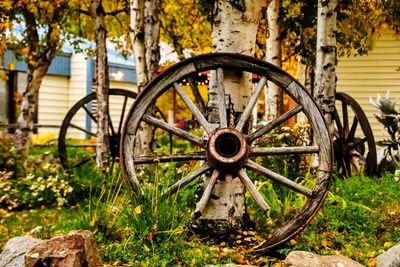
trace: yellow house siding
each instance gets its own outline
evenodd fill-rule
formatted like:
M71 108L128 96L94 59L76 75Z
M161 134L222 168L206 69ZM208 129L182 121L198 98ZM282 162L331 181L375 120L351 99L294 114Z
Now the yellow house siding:
M400 38L390 32L386 32L379 37L368 55L348 58L340 58L338 62L337 75L338 79L337 90L347 93L357 100L365 112L372 127L376 141L381 140L388 137L380 123L378 123L374 115L378 113L376 109L371 106L370 101L370 95L375 101L378 93L384 97L389 89L393 100L400 96L400 73L398 69L400 66Z
M63 119L68 109L68 78L66 77L46 75L43 80L39 93L39 107L38 120L39 124L52 125L61 125ZM39 133L58 133L59 129L57 128L39 128Z

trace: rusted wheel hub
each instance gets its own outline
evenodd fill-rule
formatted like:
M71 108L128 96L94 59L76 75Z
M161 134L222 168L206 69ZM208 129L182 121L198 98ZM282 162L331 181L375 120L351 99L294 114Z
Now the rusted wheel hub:
M243 135L238 131L234 129L230 128L223 128L218 130L209 138L206 156L208 160L214 168L218 169L221 173L233 173L239 170L243 165L247 159L248 155L248 145Z

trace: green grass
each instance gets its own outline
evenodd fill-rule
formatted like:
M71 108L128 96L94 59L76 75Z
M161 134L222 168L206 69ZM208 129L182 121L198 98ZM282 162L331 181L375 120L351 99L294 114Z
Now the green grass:
M118 170L109 177L104 178L90 166L85 166L75 171L71 181L75 187L70 202L73 206L48 208L44 207L28 210L11 211L6 209L0 209L0 247L13 236L24 235L37 226L42 226L43 230L34 235L39 238L48 238L55 235L66 234L71 230L86 229L94 232L102 259L108 265L145 266L203 266L207 264L235 263L262 266L272 266L292 250L305 250L325 255L342 254L366 265L373 263L373 258L400 240L400 182L395 180L394 176L388 173L379 178L353 177L347 180L335 179L331 186L331 190L323 207L308 227L296 237L275 251L273 257L266 254L248 253L248 249L262 242L266 232L265 228L254 234L241 234L243 238L235 237L229 241L214 241L200 238L192 235L187 227L190 216L187 209L195 204L194 194L197 186L192 184L177 198L173 197L167 202L161 201L160 193L169 181L184 176L188 168L184 163L165 165L166 170L153 169L147 174L149 183L144 189L144 198L134 197L124 189ZM268 182L258 184L269 203L275 210L253 220L261 223L278 221L280 217L271 215L291 216L301 205L304 199L299 200L292 192ZM44 150L38 149L36 153L43 154ZM250 211L255 205L249 205ZM251 236L252 242L246 242ZM272 195L272 190L279 195Z

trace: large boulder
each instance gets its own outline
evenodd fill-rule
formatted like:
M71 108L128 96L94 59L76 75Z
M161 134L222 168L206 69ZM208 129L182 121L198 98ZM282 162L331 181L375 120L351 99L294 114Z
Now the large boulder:
M32 237L26 236L19 236L11 239L7 242L2 253L0 255L0 267L23 267L25 260L25 253L35 245L41 242L41 240Z
M364 266L358 263L353 260L341 255L336 255L322 256L314 254L309 252L303 251L296 251L289 253L282 266L289 267L362 267Z
M78 231L77 232L73 232L66 236L55 237L48 240L44 241L33 247L26 253L25 262L25 267L44 266L71 267L79 267L83 266L88 267L95 267L102 266L98 253L96 241L90 231Z
M376 266L377 267L396 267L400 266L400 243L398 243L398 244L394 246L387 251L381 254L375 258Z

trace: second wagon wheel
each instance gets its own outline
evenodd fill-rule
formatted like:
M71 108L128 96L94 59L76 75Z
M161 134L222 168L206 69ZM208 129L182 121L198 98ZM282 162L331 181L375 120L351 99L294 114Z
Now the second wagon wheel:
M62 123L58 139L58 148L60 160L64 168L69 171L93 160L96 156L96 131L97 127L96 110L96 93L94 92L86 96L76 103L68 112ZM123 121L129 109L137 95L135 92L123 89L109 89L109 115L110 122L109 127L111 160L112 166L119 155L119 145Z
M198 219L208 208L206 203L217 201L217 196L211 191L217 183L227 183L228 187L234 183L242 183L248 192L247 201L250 220L255 221L258 232L264 232L266 240L262 249L272 248L288 240L304 229L320 208L327 193L332 173L333 156L331 139L326 125L319 109L310 95L289 75L271 64L249 57L237 54L224 54L220 53L200 56L185 60L165 71L149 84L135 102L125 122L121 142L121 166L124 177L139 195L146 195L146 192L163 192L162 197L153 203L158 203L162 198L173 203L169 208L190 210L186 213L170 212L171 220L182 220L182 214L191 214ZM267 81L272 81L294 100L295 106L276 119L256 128L248 127L252 111L261 99L262 92ZM315 144L304 145L294 142L276 145L269 136L299 113L304 113L315 136ZM167 153L161 148L155 149L153 155L142 155L137 141L141 128L148 123L156 128L156 137L158 144L166 133L172 133L175 139L173 153ZM227 75L239 77L257 78L253 92L245 101L242 114L232 112L231 96L225 93L229 85ZM175 103L183 110L180 115L180 121L191 121L188 127L167 124L151 115L148 110L155 104L167 106L175 90L179 98ZM297 170L299 162L286 159L295 155L304 156L306 169L312 169L311 162L312 157L318 161L318 166L314 168L314 175L308 175L302 172L289 175L285 170ZM195 91L199 91L209 111L212 104L209 96L214 97L214 109L217 119L211 123L210 117L202 113ZM188 81L206 75L217 78L212 87L198 81L198 88ZM200 193L197 189L196 177L203 181L204 176L210 177ZM276 164L286 164L284 168L277 168L267 162L277 157ZM146 173L142 171L144 165L153 171ZM284 196L290 196L293 203L282 204L289 199ZM190 198L190 194L202 196L200 199ZM267 218L270 223L257 218ZM293 136L285 135L287 139Z
M369 175L376 175L378 170L377 163L377 158L376 147L373 133L371 127L367 118L361 107L354 98L343 92L337 92L335 96L336 102L335 117L334 117L336 128L334 135L334 152L336 160L337 170L340 174L347 177L351 176L351 172L359 171L361 167L360 164L365 165L365 172Z

